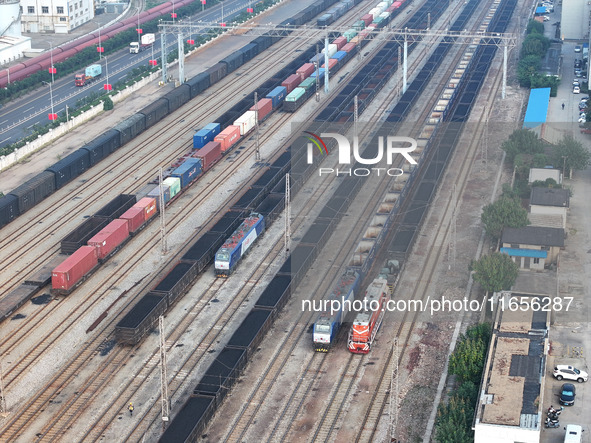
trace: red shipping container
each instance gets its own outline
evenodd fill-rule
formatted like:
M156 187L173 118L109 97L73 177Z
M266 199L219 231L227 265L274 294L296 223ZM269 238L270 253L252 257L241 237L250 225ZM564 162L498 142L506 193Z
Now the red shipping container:
M221 143L215 141L206 143L204 147L199 150L197 150L191 155L202 160L202 168L204 172L211 168L222 156Z
M379 26L375 23L373 23L371 24L366 28L376 29ZM367 35L366 33L365 35Z
M141 199L132 207L137 208L142 208L144 211L144 220L146 221L156 214L157 210L157 204L155 199L150 197L145 197Z
M329 72L331 71L334 66L338 63L338 61L337 59L333 59L331 58L328 63L329 67ZM324 68L325 66L325 64L324 64L320 67Z
M144 208L133 207L129 209L124 213L120 217L120 219L128 221L128 229L130 233L134 233L137 230L144 224L145 220L144 213Z
M296 74L292 74L286 79L282 82L281 86L282 86L286 87L287 91L287 95L288 94L300 84L302 80L301 80L300 76Z
M98 233L88 241L88 245L96 248L98 260L102 260L106 257L124 241L129 237L128 221L126 220L116 219L110 223Z
M257 104L258 106L258 118L259 122L263 120L272 110L272 100L267 98L262 98L264 99L259 100ZM255 105L250 108L251 111L255 111Z
M343 36L341 36L333 41L332 43L337 45L338 51L340 51L341 50L343 46L347 44L347 38Z
M372 23L373 19L373 15L371 14L367 14L363 16L362 15L361 20L365 22L366 27L370 25Z
M52 272L52 292L59 294L65 294L98 264L95 248L90 246L82 246L63 262L56 267Z
M240 137L240 127L231 125L225 129L215 136L214 141L221 143L221 151L224 152L228 150L232 145L236 143Z
M296 74L300 76L301 81L305 80L307 78L314 72L315 68L313 63L307 63L302 66L296 71Z
M356 46L356 44L354 43L347 43L347 44L343 46L342 50L346 52L351 52Z

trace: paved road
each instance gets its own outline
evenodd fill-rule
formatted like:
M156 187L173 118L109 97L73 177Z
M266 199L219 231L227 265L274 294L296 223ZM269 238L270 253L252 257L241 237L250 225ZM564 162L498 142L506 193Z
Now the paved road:
M48 114L52 112L51 104L53 103L53 112L58 114L66 111L66 106L70 107L75 106L78 101L92 93L102 92L108 76L108 83L114 84L123 79L130 71L139 66L146 66L152 57L152 51L144 51L138 54L130 54L128 49L123 49L115 53L96 61L102 65L103 75L100 80L83 87L75 87L72 75L56 80L51 87L47 84L30 94L3 106L0 115L0 147L14 142L32 133L35 124L44 124L48 122ZM224 19L227 20L239 14L248 4L248 0L225 0L224 5ZM192 21L219 22L221 18L221 6L216 6L194 16ZM168 35L166 41L169 51L177 48L176 36ZM159 35L154 45L154 57L159 58L161 44Z

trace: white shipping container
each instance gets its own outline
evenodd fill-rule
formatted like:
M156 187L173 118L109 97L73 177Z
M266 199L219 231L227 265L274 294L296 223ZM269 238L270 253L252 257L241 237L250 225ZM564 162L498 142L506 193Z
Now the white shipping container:
M383 12L389 6L387 2L385 1L381 2L376 5L376 8L380 8Z
M377 8L374 8L367 13L370 14L371 14L373 18L374 21L379 15L382 11Z
M390 16L390 12L384 11L386 12L382 12L379 17L381 17L385 19L386 19Z
M248 111L234 121L233 125L240 127L240 135L242 136L246 134L255 127L256 117L255 111Z
M328 55L330 59L338 50L338 48L336 44L329 44L328 47ZM325 53L325 49L324 49L320 52L323 54ZM322 60L323 62L323 57Z

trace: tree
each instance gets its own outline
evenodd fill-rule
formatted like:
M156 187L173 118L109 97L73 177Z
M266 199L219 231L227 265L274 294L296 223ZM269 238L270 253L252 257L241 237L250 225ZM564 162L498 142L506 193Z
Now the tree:
M550 45L550 41L542 34L533 33L528 35L527 36L522 45L522 57L526 57L531 55L535 55L543 58Z
M526 33L529 34L535 33L543 35L544 33L544 24L532 19L530 19L528 23Z
M533 76L537 75L538 71L541 67L541 57L537 55L528 55L520 59L518 65L518 79L521 87L530 87Z
M521 129L519 130L515 130L503 144L501 147L507 154L508 159L512 162L517 154L530 154L534 155L543 153L544 149L542 142L533 131L525 129Z
M484 207L481 219L485 227L486 233L496 241L500 237L504 227L512 227L517 228L526 226L528 223L527 212L516 199L504 197L501 197L495 202Z
M436 433L436 440L440 443L473 443L474 437L471 427L472 418L474 413L473 407L471 409L464 398L454 396L450 399L449 403L440 405L437 416Z
M509 290L514 283L517 277L519 268L507 254L497 252L483 256L477 261L472 264L472 268L474 272L473 278L487 291L492 292L499 292L503 290Z
M106 96L106 97L102 99L103 103L103 108L105 111L112 110L114 106L112 99L108 96Z
M591 160L591 153L579 142L569 135L566 135L558 144L553 151L553 161L555 166L560 167L564 167L564 172L566 176L566 171L571 171L572 176L572 169L582 170L587 168Z

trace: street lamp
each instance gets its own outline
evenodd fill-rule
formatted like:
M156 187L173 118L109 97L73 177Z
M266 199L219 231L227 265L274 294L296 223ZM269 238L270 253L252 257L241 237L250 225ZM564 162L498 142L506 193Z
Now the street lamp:
M101 59L103 51L104 53L104 49L101 45L101 36L100 32L101 26L100 24L95 22L98 26L98 40L99 38L98 44L97 51L99 54L99 62Z
M52 55L53 49L51 41L50 44L50 61L51 65L49 69L49 73L51 74L52 79L52 83L54 83L54 74L56 73L56 69L53 64L53 59Z
M52 83L47 83L49 82L42 81L42 83L49 85L50 91L50 96L51 112L48 116L49 120L53 121L56 120L57 120L57 115L58 114L54 113L53 99L52 88Z
M105 57L105 62L106 80L106 84L104 84L104 90L106 91L110 91L112 90L112 86L109 82L108 68L108 64L107 57Z

